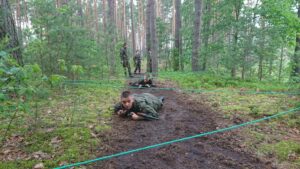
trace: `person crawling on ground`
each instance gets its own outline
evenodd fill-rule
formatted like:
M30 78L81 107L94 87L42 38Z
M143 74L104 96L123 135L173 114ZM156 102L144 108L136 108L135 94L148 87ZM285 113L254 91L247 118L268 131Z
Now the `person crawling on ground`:
M148 87L148 88L152 87L156 87L157 86L153 84L153 79L148 75L144 75L144 78L139 80L138 81L133 83L130 83L128 84L134 87L143 88L141 87L145 88Z
M115 105L114 109L115 113L121 117L128 117L132 119L133 120L158 120L159 118L158 112L161 108L163 105L164 97L157 97L149 93L135 94L133 94L129 91L125 91L121 93L120 102Z

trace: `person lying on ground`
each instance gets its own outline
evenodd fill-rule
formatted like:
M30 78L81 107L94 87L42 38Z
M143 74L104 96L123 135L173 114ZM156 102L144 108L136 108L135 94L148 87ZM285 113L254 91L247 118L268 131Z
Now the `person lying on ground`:
M149 75L144 75L144 78L139 80L138 81L133 83L129 83L130 86L131 84L131 86L140 88L145 87L156 87L153 83L152 77L151 79Z
M150 120L159 119L158 111L163 105L163 103L164 97L157 97L149 93L135 94L133 94L129 91L123 91L120 98L121 102L117 103L114 108L115 113L116 113L121 117L129 117L133 120Z

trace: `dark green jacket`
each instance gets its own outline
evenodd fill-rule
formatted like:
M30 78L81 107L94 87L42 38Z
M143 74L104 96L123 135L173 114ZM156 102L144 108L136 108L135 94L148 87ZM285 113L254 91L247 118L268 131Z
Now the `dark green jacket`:
M157 112L162 106L163 105L161 100L155 96L151 94L147 93L142 93L144 94L133 94L134 100L134 102L132 107L130 110L126 111L126 116L130 116L131 114L131 112L138 113L143 113L150 117L157 118L158 118L158 112ZM119 110L123 109L122 105L123 104L119 103L115 105L115 112L117 112ZM146 116L145 118L147 118ZM149 117L148 119L150 119Z

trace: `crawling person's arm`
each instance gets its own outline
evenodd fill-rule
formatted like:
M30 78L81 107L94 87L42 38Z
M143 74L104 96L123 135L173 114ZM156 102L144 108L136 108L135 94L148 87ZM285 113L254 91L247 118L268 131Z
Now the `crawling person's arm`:
M158 114L156 110L152 107L148 105L144 104L142 106L141 104L142 110L141 112L134 112L134 114L140 117L138 120L142 119L151 120L158 120L159 118L158 119ZM131 117L135 120L133 117L133 116Z
M119 116L124 117L128 114L127 113L124 109L123 111L122 104L121 103L117 103L114 107L114 113L115 113Z

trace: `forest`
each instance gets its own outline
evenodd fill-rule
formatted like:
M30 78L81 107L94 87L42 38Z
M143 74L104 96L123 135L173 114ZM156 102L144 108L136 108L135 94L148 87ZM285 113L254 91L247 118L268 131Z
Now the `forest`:
M244 127L189 140L106 160L76 165L79 168L220 168L261 168L296 169L300 167L300 0L0 0L0 169L31 168L35 169L50 168L72 168L71 164L177 139L239 125ZM134 121L127 119L119 118L114 109L114 104L120 101L120 94L127 90L136 94L150 93L157 97L163 96L163 107L158 112L159 120ZM136 85L140 81L152 80L149 86Z

